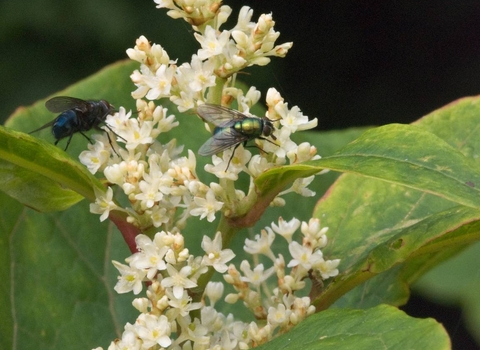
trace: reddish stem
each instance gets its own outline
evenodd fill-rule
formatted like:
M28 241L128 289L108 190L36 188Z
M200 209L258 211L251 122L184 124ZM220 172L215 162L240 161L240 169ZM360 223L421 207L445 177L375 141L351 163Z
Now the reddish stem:
M130 250L132 254L138 251L137 250L135 239L137 235L141 233L141 230L137 227L126 221L126 214L116 211L114 211L109 213L109 219L114 223L121 233Z

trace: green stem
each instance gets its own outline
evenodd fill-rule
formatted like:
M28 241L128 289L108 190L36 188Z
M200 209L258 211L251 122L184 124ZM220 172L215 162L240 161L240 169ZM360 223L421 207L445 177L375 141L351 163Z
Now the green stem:
M225 83L226 85L227 79L216 76L215 86L210 87L208 92L207 101L209 103L216 104L220 105L222 100L223 90Z

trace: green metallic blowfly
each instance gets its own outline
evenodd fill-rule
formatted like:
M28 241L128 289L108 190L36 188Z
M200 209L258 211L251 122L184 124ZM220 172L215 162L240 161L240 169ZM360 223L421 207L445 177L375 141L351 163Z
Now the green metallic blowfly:
M234 155L236 149L242 142L245 146L248 141L258 138L276 144L265 138L269 136L276 141L276 137L272 134L275 129L271 120L265 117L261 118L253 116L248 116L238 111L217 105L205 104L197 106L197 114L205 121L215 125L213 136L202 145L199 150L199 154L203 156L208 156L219 153L235 145L235 147L227 165L227 169Z

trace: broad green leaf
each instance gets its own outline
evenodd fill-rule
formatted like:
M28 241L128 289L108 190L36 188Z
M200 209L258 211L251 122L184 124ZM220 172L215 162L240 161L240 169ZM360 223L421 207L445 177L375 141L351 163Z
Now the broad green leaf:
M133 309L123 302L119 304L123 297L113 292L116 272L111 263L112 259L123 259L129 253L121 237L111 224L100 223L97 217L90 214L88 210L88 203L84 201L69 210L58 213L44 214L38 213L26 208L21 209L15 201L0 192L0 211L10 216L2 218L2 248L9 248L2 251L3 262L0 275L4 281L1 297L9 300L0 305L0 316L7 323L1 322L0 348L35 349L90 349L99 345L106 345L123 330L121 324L132 319ZM8 247L3 246L8 242Z
M23 133L12 131L0 126L0 176L3 180L0 188L5 192L22 203L39 211L52 211L66 209L86 196L91 202L95 200L94 188L104 191L102 184L94 177L88 171L85 167L54 146Z
M476 207L476 200L473 195L478 191L475 186L478 175L475 151L479 149L480 141L466 132L478 119L477 97L458 101L421 119L411 130L412 134L423 135L446 152L445 156L424 144L422 138L415 142L411 134L403 139L410 144L404 148L412 148L412 156L407 157L417 166L410 170L404 165L398 165L396 173L389 173L389 168L378 168L379 178L388 178L390 183L351 174L341 176L317 206L313 215L321 219L323 225L329 227L329 243L323 252L327 258L341 258L342 262L339 268L342 274L332 283L328 285L315 304L323 308L330 304L329 295L332 301L355 285L356 288L336 302L337 306L361 307L383 302L400 305L408 298L408 291L405 287L417 279L428 269L463 249L468 244L480 238L479 227L480 211ZM348 157L355 157L355 151L363 156L360 150L362 144L372 146L366 149L371 155L375 153L381 142L371 139L375 133L371 130L354 143L347 146L337 154L340 159L345 152ZM366 165L359 161L356 167L348 165L351 171L377 177L375 168L369 168L369 159ZM391 149L393 161L400 161L395 144L390 143L386 148ZM431 153L439 163L426 162L421 152ZM396 133L399 129L395 126L382 128L389 133ZM434 173L428 176L432 183L425 180L423 172ZM446 140L440 142L432 134L440 136ZM419 132L420 128L427 130L433 134ZM404 187L394 183L404 183L410 187ZM461 203L471 208L459 206L454 203ZM410 127L405 127L405 134L409 133ZM436 197L425 192L437 193ZM440 188L441 183L445 184L445 189ZM387 269L395 268L396 273ZM333 162L339 164L334 156ZM460 139L463 131L464 139ZM413 189L422 189L426 192Z
M346 350L396 349L400 350L407 349L417 350L432 349L450 349L450 341L443 327L433 319L419 319L411 318L401 311L393 307L382 305L366 310L336 309L327 310L309 317L289 332L259 347L259 350L275 349L280 350L339 349Z

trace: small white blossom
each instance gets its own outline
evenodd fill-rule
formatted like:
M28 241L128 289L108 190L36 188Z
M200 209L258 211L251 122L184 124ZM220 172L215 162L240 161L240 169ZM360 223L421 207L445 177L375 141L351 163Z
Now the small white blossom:
M131 326L128 322L122 335L121 339L116 341L117 342L112 342L108 348L108 350L127 350L125 349L132 350L140 350L142 347L142 343L135 333L132 329L126 329Z
M100 221L103 221L107 219L109 214L111 210L117 209L118 207L113 200L113 191L111 187L108 187L106 193L102 193L95 188L96 198L95 203L90 203L90 212L97 214L101 214Z
M170 338L171 329L169 321L165 315L156 316L149 314L141 314L137 320L136 329L137 334L143 342L143 348L149 348L158 345L165 347L169 346L172 342Z
M340 262L340 259L328 260L326 260L326 261L322 259L314 264L313 267L314 268L320 272L322 279L328 279L328 278L337 276L339 272L337 268Z
M271 226L272 228L275 232L283 237L290 243L292 240L293 233L299 228L300 224L300 220L294 218L288 222L284 220L280 216L278 223L278 227L273 221Z
M211 26L207 26L203 35L196 33L194 35L198 42L201 44L202 48L198 50L198 57L203 60L221 54L226 46L229 42L230 38L230 31L222 31L217 37L217 31L213 28Z
M268 227L262 230L260 235L256 234L254 240L245 239L245 243L244 250L248 253L253 255L256 254L261 254L265 255L270 258L274 261L275 257L271 249L271 246L275 238L275 233Z
M214 192L210 188L204 198L200 197L194 197L194 201L197 206L189 212L193 216L200 216L200 220L206 217L209 222L215 221L215 213L222 208L224 203L216 200Z
M167 289L165 293L168 298L168 304L171 308L168 310L167 314L170 319L174 319L180 316L184 317L188 315L191 311L199 309L202 307L202 303L198 302L193 303L191 297L186 293L182 293L182 296L178 298L175 296L171 290Z
M126 293L132 291L136 295L140 293L142 289L143 280L146 275L146 271L134 268L120 263L116 261L112 261L113 264L121 274L118 278L118 282L114 288L119 294Z
M213 165L209 164L205 165L205 171L212 173L220 179L223 178L235 181L238 179L238 174L245 169L247 164L251 157L251 153L247 150L241 145L236 148L232 148L223 152L222 159L214 154L212 158Z
M89 143L87 147L88 147L89 151L82 151L79 156L80 162L85 165L90 172L94 174L106 164L110 156L110 152L106 148L104 142L98 140L99 135L93 135L93 138L97 140L93 145Z
M133 268L145 270L147 273L147 278L151 280L154 278L158 271L166 270L166 265L164 259L163 261L165 255L169 248L165 246L160 247L152 242L152 240L145 235L141 234L135 237L138 252L132 255L127 261Z
M198 285L194 281L189 278L192 270L190 266L183 266L179 272L171 264L167 264L167 270L169 277L162 278L161 284L164 288L173 287L173 294L177 299L182 298L185 289L196 287Z
M203 263L208 266L213 266L215 270L223 274L228 268L226 264L229 261L234 258L235 255L231 249L222 249L222 240L221 233L217 232L213 241L208 236L204 236L201 245L202 249L207 253L203 258Z
M297 242L294 241L289 244L289 249L290 253L293 258L287 266L292 267L300 265L306 270L311 269L313 265L322 260L323 260L323 256L321 251L317 249L314 253L311 247L306 247L301 245Z
M142 313L146 313L150 304L150 302L148 298L135 298L132 303L132 304L136 309Z
M240 268L243 272L245 276L240 278L242 281L250 283L256 286L258 286L271 276L275 271L275 267L273 266L266 270L264 268L263 264L257 264L252 272L250 265L247 260L241 262Z
M291 315L291 310L287 309L286 308L284 304L278 304L277 307L273 307L273 306L268 309L268 315L267 320L271 325L276 326L280 326L285 324L289 321L290 313Z
M304 178L299 178L294 181L290 190L299 194L305 197L311 197L315 195L316 194L315 192L308 189L307 186L314 180L315 176L313 174L312 176Z
M210 302L210 306L214 306L217 301L222 297L224 289L224 287L223 283L219 282L214 282L210 281L205 288L205 296L209 297Z

